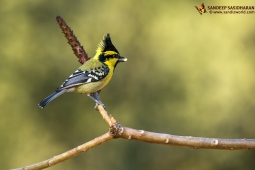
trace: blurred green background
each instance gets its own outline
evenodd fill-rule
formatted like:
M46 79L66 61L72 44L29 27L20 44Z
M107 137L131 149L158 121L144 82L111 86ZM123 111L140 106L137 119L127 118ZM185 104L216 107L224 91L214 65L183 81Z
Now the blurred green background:
M180 135L226 138L255 138L255 96L255 82L254 78L255 68L255 15L213 15L208 13L201 16L194 6L200 5L203 1L190 1L172 2L168 0L114 1L92 1L78 0L74 1L64 0L60 1L30 0L13 1L1 0L0 5L0 30L1 34L0 47L0 70L1 78L0 87L1 91L0 100L0 169L15 168L35 163L52 157L92 139L106 132L109 128L98 112L93 109L95 103L86 96L71 93L67 93L55 100L42 110L37 105L42 99L51 93L80 65L63 35L55 19L57 15L62 16L74 32L84 47L89 56L93 56L97 45L105 33L110 33L114 44L122 55L128 58L128 62L119 64L111 82L101 93L102 101L106 104L108 112L114 116L124 126L151 131ZM205 169L209 170L218 169L255 169L255 151L230 151L194 149L156 145L119 139L111 141L74 158L49 169L55 170L72 169L102 169L106 170L119 169L125 170L136 169L145 169L149 170L160 169ZM223 2L218 0L212 3L204 1L205 5L255 5L253 0L237 1L228 0Z

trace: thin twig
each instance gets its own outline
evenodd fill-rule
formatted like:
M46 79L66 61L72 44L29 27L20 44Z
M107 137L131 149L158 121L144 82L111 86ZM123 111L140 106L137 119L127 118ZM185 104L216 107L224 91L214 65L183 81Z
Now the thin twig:
M112 121L106 110L102 107L104 106L98 105L98 110L102 116L103 118L109 126L110 127L111 127L113 123L116 123L114 122L112 122Z
M125 139L129 139L152 143L159 144L161 144L173 146L179 146L192 148L199 149L210 149L229 150L255 150L255 139L232 139L210 138L197 137L187 136L181 136L166 134L151 132L146 131L142 130L138 130L126 127L123 127L123 132L118 136L121 138Z
M20 168L12 170L38 170L47 168L57 164L65 161L84 152L88 151L88 150L106 142L112 139L113 139L112 135L108 132L103 135L98 137L75 148L59 155L55 156L52 158L38 163Z
M198 137L186 136L179 136L167 134L151 132L129 128L130 127L125 127L118 123L113 117L108 115L104 108L99 104L98 108L103 118L110 125L110 130L105 134L73 149L64 153L47 160L40 162L36 164L27 166L22 168L14 169L12 170L37 170L46 168L54 165L69 159L82 153L101 144L106 142L114 138L120 138L145 142L173 146L178 146L194 148L199 149L199 148L208 149L231 150L255 150L255 139L231 139L209 138Z
M142 130L133 129L128 127L125 127L118 123L112 116L108 116L108 115L105 109L104 109L100 104L98 108L104 120L108 123L110 127L110 131L114 138L120 138L132 140L136 140L151 143L168 145L173 146L179 146L192 148L199 149L208 149L231 150L255 150L255 139L233 139L211 138L196 137L188 136L180 136L160 133L150 132Z
M90 59L84 49L81 45L77 38L74 34L73 32L63 19L59 16L57 16L56 19L59 25L62 30L62 31L67 39L69 44L71 45L72 49L79 60L78 61L82 64L83 64Z

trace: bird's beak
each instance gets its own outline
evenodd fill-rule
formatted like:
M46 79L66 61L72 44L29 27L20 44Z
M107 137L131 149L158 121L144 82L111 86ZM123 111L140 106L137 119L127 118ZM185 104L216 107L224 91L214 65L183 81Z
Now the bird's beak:
M120 56L118 59L119 62L126 62L127 60L127 58Z

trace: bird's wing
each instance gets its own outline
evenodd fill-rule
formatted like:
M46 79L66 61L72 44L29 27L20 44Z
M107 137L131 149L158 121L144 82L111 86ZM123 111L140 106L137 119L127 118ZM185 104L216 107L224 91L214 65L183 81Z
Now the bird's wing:
M59 90L66 89L83 84L89 83L91 82L95 82L101 80L106 77L110 70L108 67L100 67L95 69L87 71L83 71L79 69L74 72L68 79L66 79L64 83L58 88Z

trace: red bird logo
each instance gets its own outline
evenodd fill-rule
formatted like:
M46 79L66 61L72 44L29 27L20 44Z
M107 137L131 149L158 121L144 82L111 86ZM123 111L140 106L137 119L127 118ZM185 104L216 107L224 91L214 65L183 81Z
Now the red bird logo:
M206 10L203 2L200 6L200 7L195 6L199 13L202 15L202 13L206 13Z

